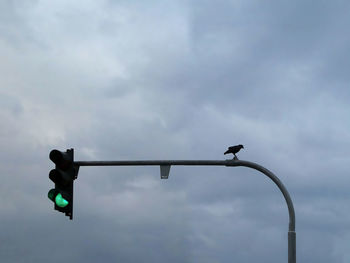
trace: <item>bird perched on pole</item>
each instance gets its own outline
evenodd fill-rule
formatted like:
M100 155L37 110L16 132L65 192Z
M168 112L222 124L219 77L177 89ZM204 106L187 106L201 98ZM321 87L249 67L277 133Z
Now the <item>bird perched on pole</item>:
M240 145L232 146L228 147L228 150L224 153L225 155L231 153L234 155L234 159L233 157L234 160L238 160L237 155L236 157L236 152L237 154L240 150L241 149L243 148L244 149L243 145L239 144Z

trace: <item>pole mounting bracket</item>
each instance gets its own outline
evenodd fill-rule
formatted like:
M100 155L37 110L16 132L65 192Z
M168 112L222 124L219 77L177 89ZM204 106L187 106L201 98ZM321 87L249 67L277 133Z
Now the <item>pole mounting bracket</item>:
M160 173L161 179L168 179L170 170L170 168L172 166L168 165L160 165Z

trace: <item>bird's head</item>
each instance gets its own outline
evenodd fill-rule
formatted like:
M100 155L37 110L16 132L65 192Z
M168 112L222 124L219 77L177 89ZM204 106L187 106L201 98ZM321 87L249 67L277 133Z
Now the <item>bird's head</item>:
M244 146L242 144L238 145L241 146L239 147L244 149Z

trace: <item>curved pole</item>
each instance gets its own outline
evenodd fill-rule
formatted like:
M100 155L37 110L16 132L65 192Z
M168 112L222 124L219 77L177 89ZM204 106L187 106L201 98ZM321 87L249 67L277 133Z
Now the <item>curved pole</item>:
M295 213L293 204L289 194L287 190L283 184L277 176L276 176L270 171L264 167L253 162L237 160L234 160L229 162L226 166L243 166L251 168L257 170L261 172L270 178L278 187L282 193L286 201L288 207L289 215L289 220L288 243L288 263L296 263L296 243L295 220Z
M278 187L282 193L287 203L289 214L289 220L288 243L288 263L296 263L296 244L295 221L295 214L293 204L289 194L285 187L282 183L277 176L276 176L269 170L262 166L252 162L234 159L232 160L138 160L132 161L128 160L122 161L75 161L73 165L80 166L144 166L153 165L168 166L166 174L168 174L171 165L192 165L219 166L226 166L230 167L239 166L243 166L251 168L257 170L261 172L270 178ZM167 175L160 178L166 179Z

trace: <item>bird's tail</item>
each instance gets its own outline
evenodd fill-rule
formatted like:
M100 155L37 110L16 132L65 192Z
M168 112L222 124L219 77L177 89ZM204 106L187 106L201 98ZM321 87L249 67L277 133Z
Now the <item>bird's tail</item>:
M225 155L229 153L230 153L228 149L224 154Z

